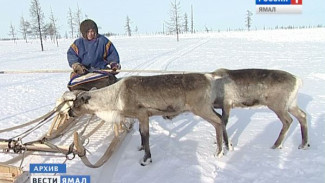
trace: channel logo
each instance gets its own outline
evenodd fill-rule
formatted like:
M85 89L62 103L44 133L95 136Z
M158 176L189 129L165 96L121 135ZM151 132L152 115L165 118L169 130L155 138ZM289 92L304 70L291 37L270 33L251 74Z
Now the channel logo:
M67 172L66 164L30 164L30 170L29 170L32 175L30 177L30 183L91 183L90 175L61 175ZM53 173L57 174L58 172L60 175L52 175Z
M91 180L89 175L63 175L59 176L55 175L32 175L30 178L30 183L91 183Z
M256 0L256 13L259 14L298 14L302 13L302 0Z

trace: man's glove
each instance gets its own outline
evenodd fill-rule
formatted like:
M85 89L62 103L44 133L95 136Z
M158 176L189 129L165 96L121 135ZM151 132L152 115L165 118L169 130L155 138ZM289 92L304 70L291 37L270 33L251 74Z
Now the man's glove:
M115 62L111 62L108 66L107 64L107 67L112 70L112 72L111 73L115 75L119 73L117 72L116 71L120 69L121 69L121 68L120 64L119 64Z
M86 67L79 63L75 63L71 65L73 66L72 67L73 71L79 75L83 75L87 73L88 73L88 71Z
M116 63L117 62L113 62L111 63L110 64L110 69L114 71L115 71L121 68L120 64Z

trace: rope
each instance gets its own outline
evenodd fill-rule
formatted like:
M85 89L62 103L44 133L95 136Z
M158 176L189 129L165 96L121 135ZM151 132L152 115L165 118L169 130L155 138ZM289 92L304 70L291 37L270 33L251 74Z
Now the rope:
M42 116L29 122L25 123L21 125L19 125L5 129L0 130L0 133L9 132L17 129L22 128L26 126L28 126L38 122L43 119L43 121L49 118L50 117L62 108L66 101L63 102L58 105L59 106L55 108L49 112Z
M24 144L20 143L18 149L20 150L26 151L33 151L36 149L30 149L29 145L35 145L35 143L43 144L53 150L38 150L40 151L56 153L60 153L65 155L68 160L68 155L72 153L74 158L75 154L73 147L74 147L72 143L69 147L69 149L63 149L49 141L46 137L43 136L43 137L38 140L25 143ZM91 136L93 134L103 125L103 121L98 125L97 125L95 129L85 136L86 138L86 139ZM88 120L88 121L81 133L83 134L86 130L92 120L94 116L93 114ZM36 126L31 129L28 130L28 134L26 133L27 132L21 133L25 135L19 139L19 142L21 142L21 139L27 135L31 132L30 131L37 129L40 125L38 124L39 126ZM25 158L23 157L25 156L21 157L19 158L21 159ZM24 150L22 149L20 148L24 148ZM85 140L85 139L83 140L84 142Z
M127 134L132 127L134 121L130 123L130 127L125 124L124 125L124 131L113 139L105 152L102 157L98 159L96 163L92 164L89 160L86 155L86 150L82 144L87 139L94 134L97 130L101 128L105 121L102 120L96 127L89 132L83 136L77 136L78 141L73 141L76 142L77 153L75 151L73 148L73 143L71 147L71 144L69 150L67 150L67 153L56 145L46 140L46 138L44 141L44 136L37 142L43 144L47 146L51 149L56 150L56 152L48 151L48 152L65 154L66 159L65 159L64 163L68 160L72 158L68 158L68 154L72 153L74 158L75 153L76 154L78 154L85 165L91 168L97 168L101 166L106 162L107 162L116 150ZM28 143L22 144L22 147L25 148L24 152L18 157L12 159L3 163L10 164L11 164L20 160L21 161L20 166L21 167L24 160L26 156L32 155L32 152L28 152L28 147L24 145L26 145L35 143L36 141L32 142ZM94 115L93 115L88 119L87 123L83 129L80 134L84 134L89 125L92 120ZM77 150L82 148L82 152Z
M64 154L65 154L58 146L54 144L47 141L44 141L43 144L44 144L51 148L52 149L54 149L58 151L59 153Z
M42 116L29 122L25 123L21 125L19 125L5 129L0 130L0 133L13 131L14 130L25 127L26 126L28 126L38 122L42 119L47 118L55 113L56 112L51 111Z
M71 70L11 70L7 71L0 71L0 74L24 74L41 73L68 73L73 71ZM122 72L141 73L161 73L168 74L166 73L173 74L178 74L195 73L202 73L202 72L184 71L176 71L158 70L144 70L138 69L140 70L134 69L123 69L115 71L118 72ZM108 69L103 69L102 71L112 72L114 70Z
M21 170L25 157L26 150L25 152L24 150L22 155L23 155L20 165L19 166L19 167Z
M83 135L89 125L91 120L93 119L94 115L95 114L91 115L92 116L88 119L86 124L82 131L81 130L80 134ZM88 137L87 136L87 138L88 138Z
M0 71L0 74L19 74L34 73L67 73L72 71L70 70L11 70L7 71Z
M102 157L97 160L94 164L90 162L87 156L86 155L85 150L86 150L82 144L82 141L78 133L75 133L74 142L77 144L75 144L78 154L78 155L84 164L88 167L92 168L96 168L101 167L104 163L108 161L109 159L113 154L116 150L116 149L121 143L129 132L130 129L132 128L134 120L133 122L130 122L130 126L128 128L125 124L125 128L124 131L117 136L114 137L110 144L107 148L105 152L102 156Z
M24 124L9 128L1 130L0 129L0 133L12 131L16 129L18 129L36 123L40 120L43 119L47 119L57 112L58 111L64 106L65 102L62 102L55 108L46 114L36 119L31 121ZM4 162L0 162L2 164L12 164L17 162L18 161L24 160L24 158L28 156L33 154L33 152L29 151L30 152L25 152L22 154L21 154L18 156ZM47 135L47 133L46 133L39 138L40 140L45 138ZM6 140L0 139L2 140L0 141L8 141Z
M196 73L192 71L175 71L159 70L135 70L137 69L133 70L123 69L122 70L118 70L115 72L126 72L141 73L158 73L169 74L167 73L172 74L179 74L192 73ZM108 71L112 71L110 70L105 70Z
M26 154L25 157L32 155L39 156L45 156L52 157L65 158L66 156L66 155L59 153L61 154L56 153L50 154L47 153L49 152L38 151L40 152L36 151L22 151L25 152L18 155L23 155L24 153ZM17 155L17 153L11 152L6 152L5 154L13 155ZM33 154L27 154L30 153L33 152ZM3 164L3 162L0 162L0 164ZM9 164L14 164L12 163L6 163ZM0 153L2 153L1 151Z
M96 168L102 166L113 154L116 149L120 144L125 137L129 130L124 126L125 130L119 136L115 136L111 142L103 156L94 164L90 162L86 155L86 150L83 145L86 139L93 135L105 122L101 121L97 126L85 135L83 136L87 128L92 120L94 115L92 115L88 120L85 126L81 132L79 137L76 131L77 137L76 135L77 141L74 140L74 144L77 149L77 154L71 145L67 152L63 149L61 149L56 145L52 143L45 139L46 135L43 135L38 142L43 144L56 151L52 151L54 152L64 154L66 155L65 163L69 159L68 155L72 153L73 155L78 154L85 165L92 168ZM1 130L0 133L10 131L30 125L39 122L35 126L16 136L13 138L20 137L19 140L21 143L21 139L25 137L35 130L39 128L43 125L48 121L52 119L54 114L60 110L67 101L64 101L55 108L46 114L36 119L21 125L20 125L6 129ZM25 145L36 143L34 142L25 143L20 145L23 149L24 147L23 154L18 157L12 159L5 162L6 164L15 162L21 160L20 167L21 167L25 158L26 157L32 154L32 152L28 152L29 148ZM47 152L52 152L51 150ZM133 125L131 124L130 128ZM78 150L79 147L79 152Z
M22 133L11 138L14 139L19 137L21 139L29 135L29 134L43 126L43 125L52 119L54 118L53 117L47 118L39 122L38 124Z

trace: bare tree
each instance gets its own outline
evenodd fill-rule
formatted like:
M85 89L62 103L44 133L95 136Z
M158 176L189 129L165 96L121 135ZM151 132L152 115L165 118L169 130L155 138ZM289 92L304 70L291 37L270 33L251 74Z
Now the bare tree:
M130 22L131 24L129 16L126 17L126 22L125 29L128 36L131 36L131 31Z
M79 5L77 5L77 10L75 14L74 23L75 27L76 25L76 30L79 30L78 33L78 37L82 36L81 35L81 34L79 27L81 23L82 17L82 12L80 8L79 9Z
M58 20L54 18L54 15L51 7L50 23L51 27L50 26L51 30L49 31L53 34L49 34L53 36L50 37L53 38L54 42L56 42L58 48L59 44L58 46L58 31L56 21Z
M68 34L66 30L65 32L65 37L64 35L65 39L68 39Z
M30 24L30 23L24 19L24 18L22 15L20 22L20 32L22 33L23 37L23 38L26 42L27 44L27 37L30 33L31 35Z
M252 22L252 18L251 18L253 14L251 11L247 10L246 19L246 26L248 31L250 31L250 29Z
M44 39L47 39L48 35L52 41L53 40L54 34L53 27L51 23L48 23L44 25L42 29L43 31L43 35Z
M74 38L74 29L75 25L73 17L73 13L71 9L72 8L69 8L68 15L68 23L70 30L71 38Z
M188 17L186 12L184 15L184 23L183 28L184 26L184 32L188 32L189 31L188 24Z
M193 7L191 4L191 33L194 33L194 26L193 13Z
M166 22L169 33L173 34L174 33L175 33L177 37L177 41L179 41L180 25L180 18L181 20L180 13L180 2L178 2L175 0L173 4L173 2L171 2L170 19L169 22Z
M205 30L208 34L210 31L210 29L206 26L205 25Z
M11 22L10 27L9 36L11 36L13 41L14 41L15 44L17 42L14 40L18 39L16 37L16 33L15 28Z
M41 50L44 51L43 42L42 32L42 28L44 25L43 21L44 17L44 15L41 9L41 7L39 1L40 0L32 0L31 7L30 6L30 11L33 23L32 24L32 29L35 34L35 35L39 36L40 41L41 45Z
M165 23L163 23L162 28L163 28L162 33L165 34Z

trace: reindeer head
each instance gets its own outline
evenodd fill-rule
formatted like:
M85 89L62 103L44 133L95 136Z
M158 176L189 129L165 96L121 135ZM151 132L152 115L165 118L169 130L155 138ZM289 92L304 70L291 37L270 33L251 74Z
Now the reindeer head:
M67 101L72 101L72 105L70 105L70 110L69 108L68 113L70 117L77 117L87 113L89 113L87 109L86 104L88 104L89 99L91 98L88 92L80 91L75 90L75 91L65 93L62 98Z

